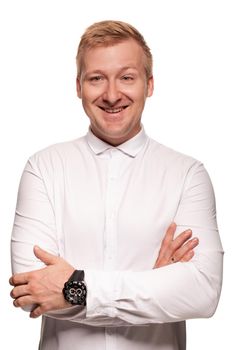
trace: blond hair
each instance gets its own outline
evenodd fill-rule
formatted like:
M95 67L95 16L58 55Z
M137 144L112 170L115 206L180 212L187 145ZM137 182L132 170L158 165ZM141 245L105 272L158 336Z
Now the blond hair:
M142 47L144 54L145 58L144 62L146 76L148 80L152 75L152 55L150 49L147 44L144 38L138 30L131 25L127 23L119 21L107 20L105 21L97 22L88 27L82 36L80 41L76 58L77 70L77 77L80 78L83 64L83 59L85 51L97 47L106 46L110 46L121 42L129 39L133 39Z

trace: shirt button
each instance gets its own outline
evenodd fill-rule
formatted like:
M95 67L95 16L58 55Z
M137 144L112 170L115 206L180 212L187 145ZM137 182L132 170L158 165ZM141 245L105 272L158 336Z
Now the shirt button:
M107 328L107 334L110 336L114 334L114 330L110 328Z
M107 336L108 334L110 336L115 334L116 332L114 327L110 327L106 329Z

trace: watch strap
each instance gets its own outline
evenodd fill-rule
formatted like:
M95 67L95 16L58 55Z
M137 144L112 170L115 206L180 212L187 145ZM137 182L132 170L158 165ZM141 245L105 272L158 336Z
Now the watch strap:
M71 281L83 281L84 279L84 271L82 270L75 270L70 277L68 281L70 282Z

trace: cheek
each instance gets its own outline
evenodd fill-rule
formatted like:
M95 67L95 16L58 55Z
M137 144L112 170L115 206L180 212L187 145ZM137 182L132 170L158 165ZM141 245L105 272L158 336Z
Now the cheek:
M147 91L141 90L140 93L135 94L134 96L134 100L136 103L140 105L145 103L145 102L147 95Z
M120 89L119 88L120 95L123 100L129 100L134 102L134 103L138 101L140 98L140 93L135 88L127 86Z
M96 101L96 100L102 96L104 90L103 86L89 86L91 85L85 86L85 84L84 84L82 92L82 99L85 100L85 103L92 103Z
M130 86L126 89L125 90L125 94L127 94L127 96L136 102L141 103L142 103L143 100L144 102L147 96L147 87L144 82L139 82L135 85L134 86Z
M91 91L85 92L87 91L83 90L82 95L82 100L85 104L91 101L92 101L94 95L92 95L94 94L89 92Z

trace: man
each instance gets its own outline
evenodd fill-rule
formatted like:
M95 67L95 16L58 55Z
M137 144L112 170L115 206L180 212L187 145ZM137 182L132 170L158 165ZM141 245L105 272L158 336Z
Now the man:
M46 350L61 349L114 349L129 350L134 349L185 350L185 319L213 316L221 291L222 249L217 229L214 196L209 178L203 166L199 161L174 151L149 138L141 125L141 118L146 98L153 94L152 58L150 51L141 34L134 28L126 23L115 21L104 21L91 25L82 36L77 55L77 93L90 120L90 128L86 136L73 141L51 146L31 157L26 165L20 184L15 220L12 236L12 261L14 274L9 281L14 287L11 293L15 306L30 309L31 318L43 315L40 349ZM196 237L191 239L193 231Z

